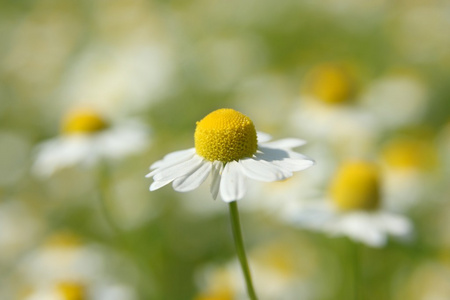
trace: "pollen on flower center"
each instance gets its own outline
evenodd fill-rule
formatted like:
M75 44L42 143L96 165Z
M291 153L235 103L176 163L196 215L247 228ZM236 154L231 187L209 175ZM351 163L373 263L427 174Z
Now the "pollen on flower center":
M195 146L197 154L211 161L217 161L228 162L241 159L247 157L251 157L257 151L257 137L255 128L253 122L246 116L239 112L232 109L219 109L209 114L197 123L194 137L195 139Z
M62 125L61 131L65 134L82 133L92 133L100 131L108 127L107 123L99 114L94 111L86 109L82 109L69 112L63 120Z
M341 210L357 210L361 209L366 210L372 210L378 208L380 203L380 193L379 172L377 166L372 163L363 161L355 161L345 163L340 167L331 184L330 193L332 200L336 207Z

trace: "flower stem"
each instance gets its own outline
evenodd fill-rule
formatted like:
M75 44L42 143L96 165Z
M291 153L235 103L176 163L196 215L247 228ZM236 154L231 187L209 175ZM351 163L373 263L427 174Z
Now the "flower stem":
M250 271L248 264L244 246L239 217L239 214L237 205L237 201L233 201L229 203L229 207L231 223L234 240L236 248L237 255L241 265L245 280L249 297L252 300L258 300L253 286Z
M352 259L352 267L353 295L353 299L356 300L362 299L360 294L361 276L360 267L359 246L357 242L350 241L350 248L351 246L350 252Z
M108 200L109 192L110 185L109 184L110 176L108 167L104 161L100 167L98 189L99 187L99 195L100 205L104 218L108 225L115 235L120 234L120 228L116 223L113 216L110 210L110 204Z

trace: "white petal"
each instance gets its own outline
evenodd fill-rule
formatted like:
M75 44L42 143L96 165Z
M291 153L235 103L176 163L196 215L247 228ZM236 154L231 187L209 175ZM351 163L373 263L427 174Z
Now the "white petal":
M212 195L214 200L217 198L218 193L220 189L220 183L221 175L223 168L223 163L218 161L214 161L212 165L211 173L212 179L210 189L210 191Z
M131 154L140 152L148 146L150 140L149 137L149 131L142 125L132 124L128 122L121 122L121 124L117 124L107 130L100 132L95 140L97 150L102 156L114 159L117 159Z
M315 162L311 159L299 153L291 151L280 149L260 147L260 152L256 154L256 158L270 162L278 166L282 169L291 172L303 170L315 164Z
M192 148L191 149L183 150L170 153L166 155L163 159L156 162L150 166L151 172L146 175L147 178L152 177L156 174L160 172L161 170L169 168L189 160L193 158L195 154L195 150L196 149Z
M265 161L250 158L248 159L239 160L242 167L242 171L244 175L252 179L261 181L265 182L269 182L281 180L285 178L279 168Z
M220 192L222 200L226 202L229 202L241 199L245 195L246 189L245 178L243 174L240 166L238 162L232 161L233 162L228 162L225 166L223 170L221 179L220 184Z
M299 147L307 143L306 142L306 141L300 139L292 138L287 138L285 139L277 140L272 142L266 143L258 141L258 142L263 144L261 146L272 148L293 149L291 148Z
M55 138L44 142L37 147L36 158L35 162L32 167L32 172L39 176L47 177L53 174L57 170L76 165L90 166L97 162L99 158L98 154L92 142L95 137L80 135L72 135Z
M272 138L272 136L266 133L262 132L257 132L257 139L258 143L262 143L270 141Z
M318 230L322 230L325 225L332 222L335 217L335 213L327 202L323 201L305 202L295 202L289 201L282 213L286 220L291 223L300 227L313 229Z
M210 173L212 167L212 163L208 161L203 161L199 168L193 171L187 175L183 177L178 178L174 180L173 185L174 190L180 192L185 192L193 190L200 186L206 179Z
M283 159L285 160L277 161L273 161L272 163L281 168L287 170L291 172L295 172L304 170L314 165L314 161L305 159L300 160L292 159Z
M384 229L389 234L402 239L407 239L411 238L413 231L413 226L410 220L403 216L385 212L383 213L379 212L378 216L380 224Z
M163 159L155 162L150 167L151 170L158 168L167 167L168 165L175 164L178 162L186 160L190 158L194 155L195 151L195 148L188 148L190 149L181 150L169 153L170 154L165 155Z
M203 159L197 155L195 155L190 159L182 162L171 166L166 168L162 168L155 170L153 177L155 181L164 181L172 179L173 180L179 177L185 176L199 167L202 163Z
M387 234L379 225L376 219L376 215L366 212L353 212L340 215L337 220L330 225L327 231L335 235L345 235L352 239L373 247L381 247L385 245L387 241Z
M314 160L305 155L299 153L294 151L288 150L286 150L287 154L288 154L289 158L295 159L310 160L313 162L314 162Z
M152 191L156 190L168 184L174 180L167 180L165 181L154 181L150 186L149 190Z

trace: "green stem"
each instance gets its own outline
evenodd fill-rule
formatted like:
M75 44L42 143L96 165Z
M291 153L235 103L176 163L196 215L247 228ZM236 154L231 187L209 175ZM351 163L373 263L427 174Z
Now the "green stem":
M360 267L359 246L357 242L350 241L351 245L350 243L351 251L350 251L352 258L352 263L353 269L352 267L353 287L353 299L355 300L359 300L361 297L360 292L361 278Z
M236 248L237 255L241 265L245 280L249 297L252 300L258 300L253 286L250 271L248 264L244 246L239 217L239 214L237 205L237 201L233 201L229 203L230 218L231 222L233 235Z
M99 196L100 204L102 211L104 217L109 226L116 235L120 234L120 229L114 220L114 218L110 210L110 204L108 200L110 184L109 186L109 171L108 167L104 161L100 166L99 179Z

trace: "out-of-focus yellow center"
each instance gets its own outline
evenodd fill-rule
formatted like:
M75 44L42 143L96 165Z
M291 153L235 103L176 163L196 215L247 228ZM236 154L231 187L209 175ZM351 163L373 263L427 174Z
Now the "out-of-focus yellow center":
M82 300L86 299L86 295L84 286L78 283L72 282L59 282L57 286L57 290L58 292L64 300Z
M353 79L345 68L336 64L324 64L313 69L306 79L306 85L305 89L307 94L309 94L329 104L338 104L349 100L353 95L355 88L355 84Z
M235 298L231 292L221 291L213 293L208 293L202 294L195 296L194 300L231 300L235 299Z
M233 275L225 268L220 268L212 270L214 271L208 275L206 285L203 290L197 295L192 299L196 300L231 300L235 299L235 289L233 286Z
M380 194L379 171L376 165L372 163L363 161L346 162L339 168L331 184L330 191L330 195L332 200L338 209L346 211L349 210L372 210L378 208L380 201Z
M294 276L295 272L299 271L296 267L297 252L292 251L291 245L286 243L275 242L264 247L258 248L252 252L251 256L254 261L263 268L269 269L271 273L276 273L279 278L289 278Z
M436 163L436 154L430 141L414 139L397 139L388 143L383 150L382 155L388 166L398 169L406 170L407 169L428 169L434 167Z
M253 122L246 116L239 112L232 109L219 109L209 114L197 123L194 137L195 139L195 146L197 154L208 160L213 161L229 162L234 160L238 160L247 157L251 157L257 151L257 137L255 128Z
M70 112L64 117L61 130L63 134L84 133L92 133L100 131L108 127L107 123L99 114L92 110L86 109L78 109Z
M46 247L53 248L76 248L81 246L82 245L82 241L81 237L71 232L62 231L52 235L46 240L45 245Z

